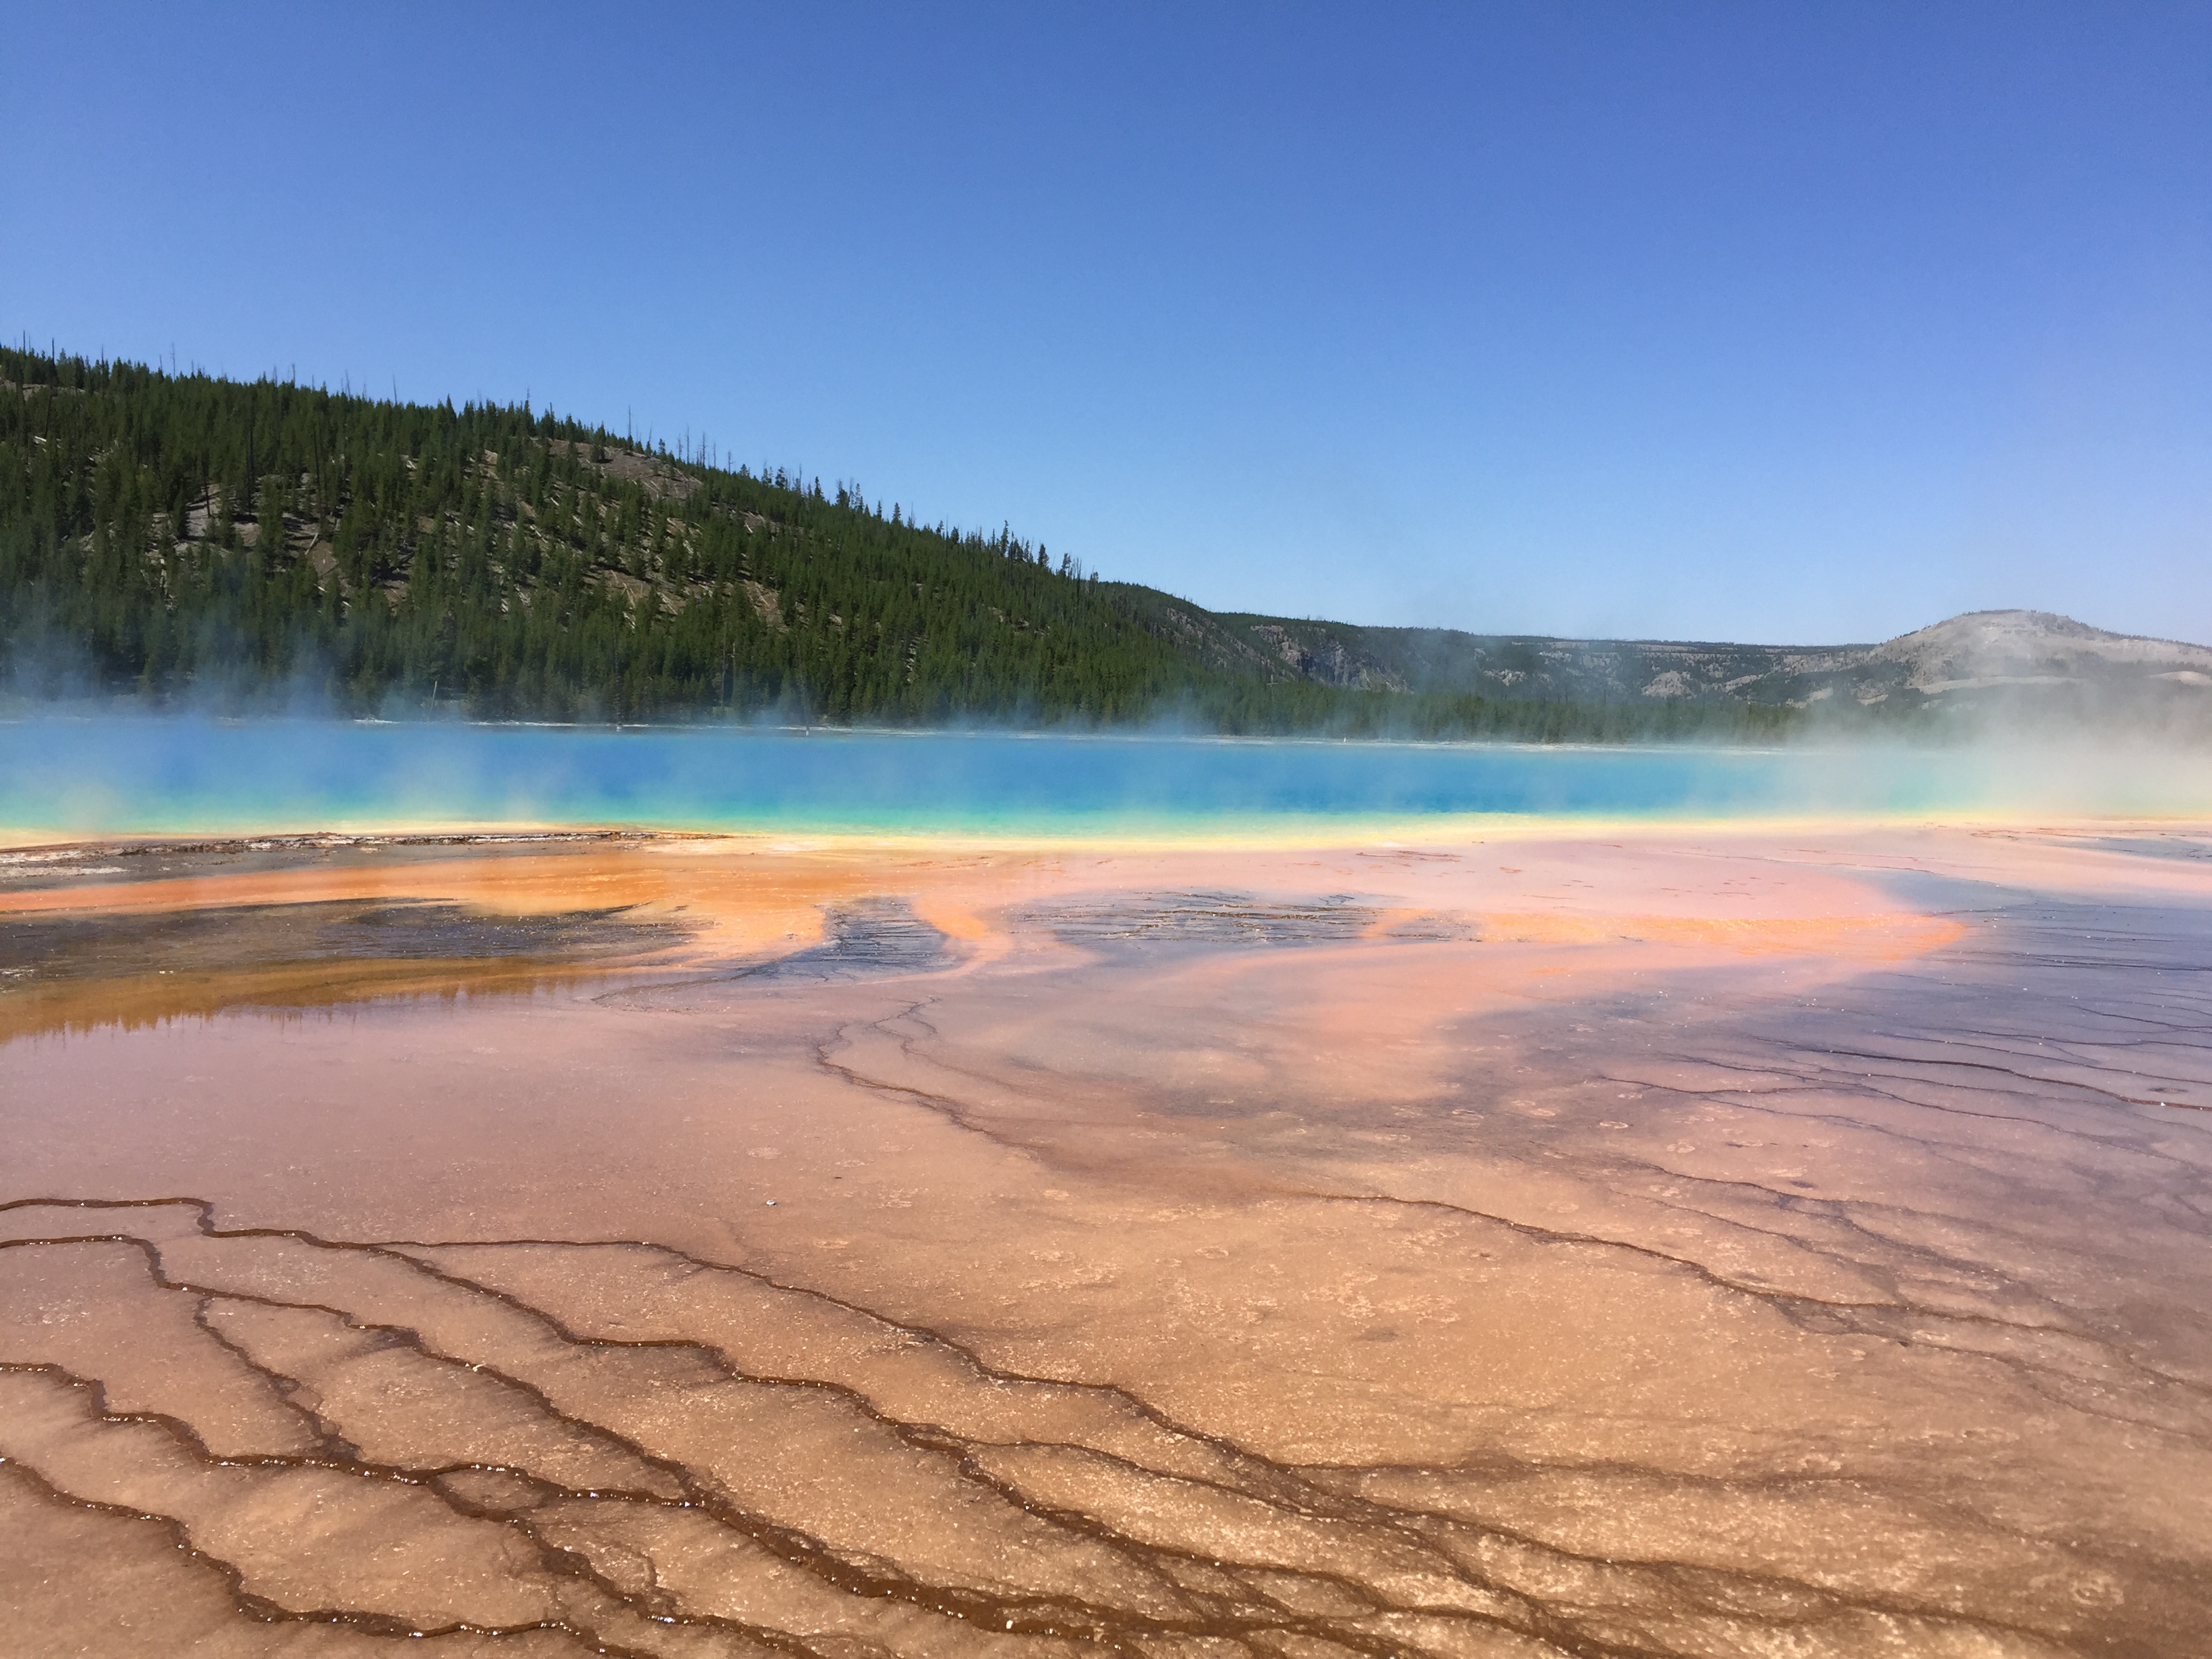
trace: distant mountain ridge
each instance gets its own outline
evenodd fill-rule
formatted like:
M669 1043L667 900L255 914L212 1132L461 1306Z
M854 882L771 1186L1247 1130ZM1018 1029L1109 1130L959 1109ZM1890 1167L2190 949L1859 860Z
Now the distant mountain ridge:
M1305 678L1342 687L1606 702L1757 703L1810 709L1828 702L1872 709L1986 702L1988 694L2029 687L2074 686L2110 694L2160 687L2212 688L2212 647L2106 631L2053 613L2025 609L1968 612L1880 643L1805 646L1480 635L1459 630L1371 627L1249 615L1224 615L1212 619L1255 661L1279 662Z

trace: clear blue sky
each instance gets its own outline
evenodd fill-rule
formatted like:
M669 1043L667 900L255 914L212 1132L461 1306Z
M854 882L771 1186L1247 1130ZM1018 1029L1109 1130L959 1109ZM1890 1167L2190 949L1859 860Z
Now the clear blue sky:
M1014 528L1101 569L1227 608L1504 630L1816 641L1881 638L1966 608L2034 605L2116 628L2212 641L2212 4L915 5L109 8L9 3L0 326L9 336L247 375L271 367L416 398L510 398L839 477L934 520Z

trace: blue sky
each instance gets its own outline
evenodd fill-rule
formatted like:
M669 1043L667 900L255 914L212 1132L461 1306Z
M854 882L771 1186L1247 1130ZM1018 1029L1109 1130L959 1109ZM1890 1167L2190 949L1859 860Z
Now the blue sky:
M999 526L1213 606L1478 629L1817 642L1881 638L1966 608L2035 605L2118 629L2212 641L2212 5L1671 4L1426 6L116 7L8 4L7 165L0 173L0 331L77 349L437 397L516 398L860 484L931 520Z

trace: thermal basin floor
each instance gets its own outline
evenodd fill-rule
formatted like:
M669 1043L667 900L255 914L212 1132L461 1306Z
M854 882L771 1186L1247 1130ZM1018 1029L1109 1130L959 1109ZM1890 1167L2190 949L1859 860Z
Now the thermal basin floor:
M1322 1656L2198 1655L2212 1601L2212 840L2173 825L1955 829L1779 826L1442 835L1421 847L1014 846L657 836L340 838L13 853L0 891L0 1644L10 1655Z

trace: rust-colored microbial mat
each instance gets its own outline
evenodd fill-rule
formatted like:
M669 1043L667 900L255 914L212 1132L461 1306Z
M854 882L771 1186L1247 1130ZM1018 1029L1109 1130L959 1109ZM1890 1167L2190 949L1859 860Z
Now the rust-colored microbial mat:
M607 836L69 848L8 854L0 932L0 1645L7 1655L875 1656L2198 1656L2212 1642L2212 842L2170 828L1735 830L1336 848L965 848Z

